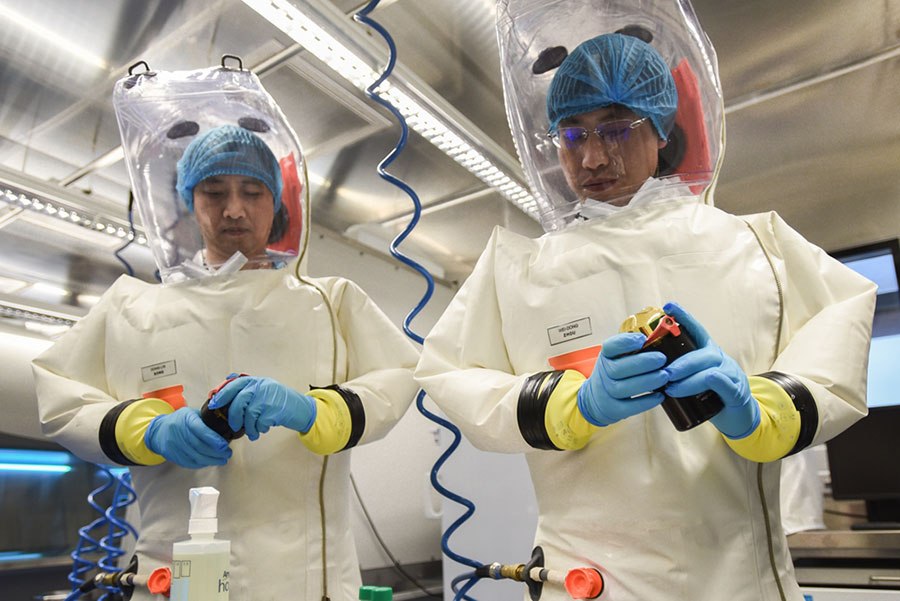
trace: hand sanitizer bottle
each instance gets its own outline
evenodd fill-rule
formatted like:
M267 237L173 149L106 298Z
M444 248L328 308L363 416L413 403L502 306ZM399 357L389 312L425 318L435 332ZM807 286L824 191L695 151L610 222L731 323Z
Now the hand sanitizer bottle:
M216 509L219 491L212 487L190 488L189 499L191 510L188 531L191 539L173 543L173 557L171 595L171 601L229 601L230 541L215 538L217 527Z

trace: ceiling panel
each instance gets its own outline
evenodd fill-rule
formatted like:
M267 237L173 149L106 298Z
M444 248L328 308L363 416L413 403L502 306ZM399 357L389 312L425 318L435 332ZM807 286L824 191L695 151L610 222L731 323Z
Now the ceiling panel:
M266 73L261 79L263 84L276 101L296 133L306 155L312 156L335 153L345 146L352 145L379 130L390 126L390 121L360 92L334 80L319 61L304 51L287 63L272 71Z
M795 0L789 3L778 0L760 0L753 2L730 0L698 0L693 3L699 19L716 50L727 103L734 99L823 73L839 66L866 58L898 43L900 4L895 0L844 0L840 2L822 2L818 0Z

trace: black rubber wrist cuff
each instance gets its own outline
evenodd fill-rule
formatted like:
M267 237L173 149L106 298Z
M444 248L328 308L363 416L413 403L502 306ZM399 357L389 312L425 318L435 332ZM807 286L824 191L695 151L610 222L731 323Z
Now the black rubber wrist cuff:
M118 404L109 411L102 419L99 430L99 443L102 451L112 462L121 465L129 466L142 465L128 459L121 450L115 435L115 431L118 418L125 409L140 399L136 399L123 402Z
M794 377L780 372L765 372L758 375L775 383L791 397L795 407L800 414L801 422L798 439L794 446L787 455L792 455L810 446L817 431L819 422L818 411L814 398L804 384Z
M546 428L545 421L546 409L551 395L564 373L563 371L550 371L548 372L540 372L528 377L525 381L520 392L517 407L517 420L520 432L525 441L533 448L544 450L562 450L552 442Z

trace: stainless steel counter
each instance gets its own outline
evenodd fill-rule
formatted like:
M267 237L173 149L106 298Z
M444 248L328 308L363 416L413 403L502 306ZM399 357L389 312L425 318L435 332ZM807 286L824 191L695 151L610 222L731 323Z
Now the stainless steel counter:
M900 530L822 530L801 532L788 536L788 542L792 557L796 560L802 558L892 558L900 561Z
M853 531L849 530L824 530L797 533L787 537L798 580L802 586L843 586L900 590L900 530Z

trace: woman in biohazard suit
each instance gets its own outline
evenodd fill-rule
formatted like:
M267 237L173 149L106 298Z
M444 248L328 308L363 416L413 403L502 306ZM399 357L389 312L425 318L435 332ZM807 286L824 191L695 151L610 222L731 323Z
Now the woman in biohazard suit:
M601 572L609 601L802 600L781 526L778 503L780 459L830 438L866 414L865 377L875 286L810 244L773 213L736 217L713 208L711 190L722 149L722 105L714 55L687 2L602 2L511 0L499 3L498 26L507 108L520 156L536 191L546 234L535 241L497 227L471 275L426 340L415 376L426 391L476 446L493 452L525 452L540 508L535 544L544 549L545 565L558 571L588 563ZM696 347L677 358L655 349L662 339L681 340L686 333ZM544 585L542 600L568 599L560 586Z
M189 488L203 486L218 488L218 537L231 541L230 599L355 599L360 580L349 520L350 448L382 437L407 409L416 389L411 373L418 353L357 285L338 277L310 278L303 275L303 256L310 224L301 148L280 111L252 73L222 67L191 72L136 74L118 83L114 96L128 166L144 225L164 283L155 286L125 275L115 282L92 311L34 363L43 431L86 461L129 466L140 505L140 536L136 544L137 572L142 575L171 564L173 542L187 538ZM149 599L148 591L137 589L134 599Z

